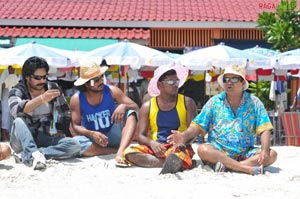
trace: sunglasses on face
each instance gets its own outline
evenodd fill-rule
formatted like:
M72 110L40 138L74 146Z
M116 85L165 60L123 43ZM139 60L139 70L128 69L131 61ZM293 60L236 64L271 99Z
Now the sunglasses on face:
M37 80L43 80L41 79L46 80L47 76L47 75L42 76L38 75L33 75L35 74L31 75L31 78L33 78Z
M101 80L102 78L103 80L103 75L99 76L98 76L90 80L94 80L92 81L97 82Z
M234 83L241 82L244 80L240 77L223 77L223 83L228 83L229 82Z
M94 78L89 81L91 86L94 86L95 82L98 82L103 79L103 75L99 76L98 76Z
M176 84L179 84L180 81L178 80L164 80L164 83L165 81L168 85L172 86Z

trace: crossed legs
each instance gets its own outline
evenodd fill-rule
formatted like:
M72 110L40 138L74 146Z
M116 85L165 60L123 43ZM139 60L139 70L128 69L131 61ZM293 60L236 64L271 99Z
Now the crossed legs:
M259 151L254 155L247 159L242 161L237 161L231 158L224 153L216 149L212 146L207 144L203 144L199 146L197 151L199 156L203 162L210 164L214 164L218 162L222 162L226 168L227 168L233 171L241 172L253 175L255 174L254 167L258 165L259 167L258 162L260 151ZM270 155L268 159L264 161L264 165L262 166L267 166L272 164L276 161L277 157L277 152L271 149L270 150Z
M94 143L90 146L87 149L87 150L82 153L82 156L88 156L105 155L109 154L116 153L116 158L122 158L123 156L123 152L125 149L131 142L135 132L136 127L137 119L135 114L131 114L127 119L125 124L123 128L122 127L121 138L120 143L118 148L106 147L102 147Z

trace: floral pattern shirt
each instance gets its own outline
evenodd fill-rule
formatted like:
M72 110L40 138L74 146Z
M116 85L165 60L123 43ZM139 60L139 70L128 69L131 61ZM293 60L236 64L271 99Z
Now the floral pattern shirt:
M223 92L211 98L204 106L200 114L195 117L192 123L195 124L205 132L208 133L208 142L215 145L223 151L230 153L235 153L240 155L244 154L254 146L256 142L256 136L267 130L272 130L273 128L269 118L268 113L264 107L263 103L256 97L247 92L244 91L241 102L236 111L235 115L230 106L226 99L226 94L223 90Z

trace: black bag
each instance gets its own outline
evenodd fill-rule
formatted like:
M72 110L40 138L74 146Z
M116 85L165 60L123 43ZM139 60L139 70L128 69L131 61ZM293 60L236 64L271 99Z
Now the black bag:
M70 127L71 119L70 117L63 117L59 118L59 119L55 125L58 132L64 133L67 137L72 137L72 135L70 131Z
M58 133L61 133L68 137L72 137L72 135L70 131L70 126L71 120L70 113L70 109L66 100L63 96L60 96L54 100L50 101L50 102L52 109L58 109L55 111L58 111L59 114L56 122L55 125L56 128ZM59 89L61 93L62 93L61 89L59 87L56 83L52 82L48 82L48 89ZM59 100L61 105L59 106L54 105L56 104L55 100ZM53 114L53 110L51 111ZM60 94L62 95L64 94Z

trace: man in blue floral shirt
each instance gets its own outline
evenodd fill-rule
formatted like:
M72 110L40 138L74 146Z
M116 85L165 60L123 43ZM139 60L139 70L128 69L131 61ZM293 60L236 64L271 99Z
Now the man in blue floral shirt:
M256 97L245 91L248 87L248 83L245 77L245 68L234 64L233 66L225 68L224 74L218 76L218 82L224 91L210 99L204 106L200 114L196 116L187 130L180 134L176 130L168 139L169 143L178 144L185 144L194 137L200 134L204 135L208 133L208 142L198 146L198 154L203 162L214 166L215 171L221 171L230 170L255 175L263 173L263 166L268 166L275 162L277 158L277 154L275 150L270 149L270 132L273 128L267 112L264 107L263 103ZM255 147L256 135L261 135L261 147Z

